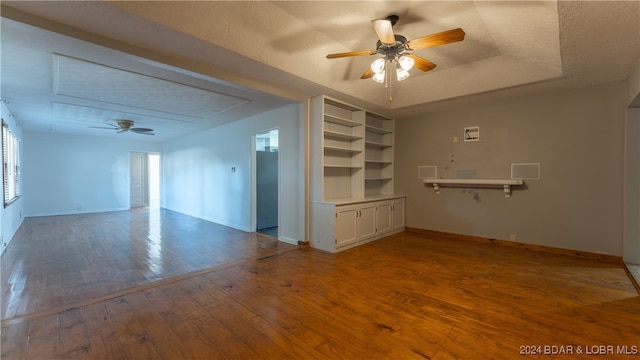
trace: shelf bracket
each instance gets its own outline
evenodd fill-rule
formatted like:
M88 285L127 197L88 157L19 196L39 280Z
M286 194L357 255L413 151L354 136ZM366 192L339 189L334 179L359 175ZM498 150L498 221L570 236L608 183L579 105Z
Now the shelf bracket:
M511 197L511 190L510 185L506 184L504 186L503 184L504 195L505 193L505 198L507 198L507 199Z

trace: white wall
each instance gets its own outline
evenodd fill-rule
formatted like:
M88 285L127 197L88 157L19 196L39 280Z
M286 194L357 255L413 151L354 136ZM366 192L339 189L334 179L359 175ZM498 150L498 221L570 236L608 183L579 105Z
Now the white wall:
M106 138L93 138L65 135L42 133L25 132L23 143L23 187L24 209L26 217L125 210L129 208L129 155L130 151L159 152L161 146L157 144L127 140L115 140Z
M285 241L294 242L304 239L304 145L300 138L300 129L304 120L303 105L292 104L261 114L169 142L164 144L162 161L163 181L162 207L245 231L251 231L251 134L279 127L280 179L280 238Z
M5 209L1 204L0 207L0 253L2 253L24 220L23 212L24 204L24 196L22 196ZM23 132L21 128L17 123L14 118L10 116L10 110L4 102L0 100L0 111L1 117L8 125L14 136L18 139L23 141ZM22 161L24 158L24 142L20 142ZM24 175L22 175L22 194L25 194L24 183ZM2 175L2 171L0 167L0 176ZM22 162L22 166L24 169L24 162ZM3 197L0 194L0 199Z
M407 226L489 238L509 240L512 233L520 242L622 256L622 209L623 161L626 83L619 82L590 88L520 98L506 102L496 101L474 104L458 109L400 119L396 122L396 192L407 194ZM526 189L513 191L512 199L505 199L501 190L481 189L443 188L437 196L431 187L425 187L417 177L417 166L422 165L438 165L438 177L456 177L456 170L476 169L478 178L510 178L510 163L541 162L541 180L527 180ZM480 142L462 143L463 127L480 125ZM454 135L461 140L457 143L451 142Z

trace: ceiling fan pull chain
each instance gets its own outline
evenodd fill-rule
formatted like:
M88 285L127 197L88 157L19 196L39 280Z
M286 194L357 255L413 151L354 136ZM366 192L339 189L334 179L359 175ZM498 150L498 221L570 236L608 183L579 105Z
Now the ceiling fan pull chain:
M392 80L390 72L386 71L388 87L389 89L389 102L392 102L392 93L391 84ZM386 63L391 65L391 61L389 61ZM387 64L387 70L388 70L389 66Z

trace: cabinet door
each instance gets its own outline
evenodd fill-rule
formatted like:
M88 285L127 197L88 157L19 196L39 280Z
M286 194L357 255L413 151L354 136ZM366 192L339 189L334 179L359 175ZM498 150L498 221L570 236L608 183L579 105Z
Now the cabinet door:
M391 216L392 216L392 202L381 202L377 204L376 217L376 226L377 234L382 234L391 231L392 220Z
M358 241L357 230L357 219L358 211L355 206L336 206L335 243L336 248L354 243Z
M376 235L376 203L367 203L361 205L358 209L358 222L357 220L358 228L358 239L359 241L367 239L372 237Z
M405 199L399 199L393 201L392 206L392 230L402 230L405 226Z

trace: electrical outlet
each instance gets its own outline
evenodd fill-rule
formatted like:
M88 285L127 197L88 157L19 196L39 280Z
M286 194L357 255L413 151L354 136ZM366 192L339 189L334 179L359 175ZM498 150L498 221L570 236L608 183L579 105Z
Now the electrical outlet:
M517 241L517 237L516 234L512 233L510 235L510 241L515 241L513 242Z

